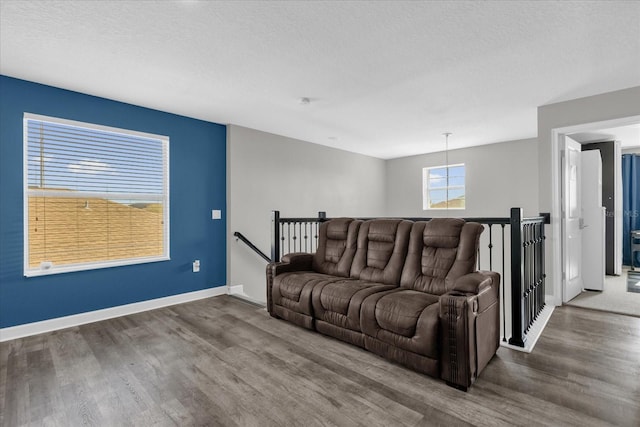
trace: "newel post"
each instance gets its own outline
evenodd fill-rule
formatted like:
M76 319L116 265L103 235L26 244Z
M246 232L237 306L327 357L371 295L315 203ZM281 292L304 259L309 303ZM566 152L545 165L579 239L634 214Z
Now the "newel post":
M524 267L522 253L523 249L522 236L523 232L522 219L522 209L513 207L510 212L511 248L511 312L512 334L508 344L524 347L526 338L524 334L523 326L524 322L524 292L523 287Z
M271 212L271 262L280 262L280 246L281 240L279 223L280 217L280 213L277 209Z

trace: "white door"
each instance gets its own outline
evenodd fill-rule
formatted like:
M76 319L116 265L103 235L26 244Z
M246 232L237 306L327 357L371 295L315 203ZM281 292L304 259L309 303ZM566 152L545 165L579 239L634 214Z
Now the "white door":
M563 261L564 268L563 287L563 302L568 302L582 292L583 288L582 271L582 215L581 192L581 144L565 135L563 155Z
M602 163L600 150L589 150L581 152L581 174L582 198L581 202L583 223L582 240L582 275L584 289L603 291L605 276L605 209L602 205Z

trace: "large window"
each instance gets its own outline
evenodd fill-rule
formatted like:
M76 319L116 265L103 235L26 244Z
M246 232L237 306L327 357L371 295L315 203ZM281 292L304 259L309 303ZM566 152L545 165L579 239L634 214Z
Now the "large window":
M423 169L423 209L465 209L465 164L457 164L448 166L428 167Z
M167 137L24 113L24 241L25 253L24 272L26 276L32 276L165 260L169 259L169 218L168 163L169 141Z

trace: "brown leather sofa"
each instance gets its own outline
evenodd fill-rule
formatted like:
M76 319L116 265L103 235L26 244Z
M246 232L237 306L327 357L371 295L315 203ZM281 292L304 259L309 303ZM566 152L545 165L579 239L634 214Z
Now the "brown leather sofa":
M296 253L285 255L281 262L269 264L267 268L267 294L268 310L271 315L356 345L430 376L443 378L449 385L465 390L471 385L496 352L499 345L499 313L498 309L499 275L493 272L474 272L482 225L451 218L433 219L427 222L392 219L380 219L364 221L348 218L338 218L323 223L319 230L318 248L314 254Z

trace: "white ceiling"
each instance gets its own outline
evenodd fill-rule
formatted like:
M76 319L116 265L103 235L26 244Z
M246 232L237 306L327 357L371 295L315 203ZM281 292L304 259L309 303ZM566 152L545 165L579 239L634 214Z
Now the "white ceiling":
M570 135L575 140L583 144L608 141L620 141L622 149L633 148L640 147L640 123L632 125L624 126L612 128L602 129L590 132L581 132Z
M0 73L11 76L215 122L230 123L383 158L390 158L443 150L442 132L451 131L450 148L456 148L537 136L537 106L640 85L640 2L596 1L424 1L241 1L0 1ZM302 106L299 98L308 97L312 103Z

